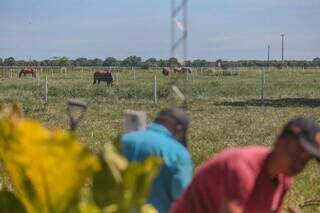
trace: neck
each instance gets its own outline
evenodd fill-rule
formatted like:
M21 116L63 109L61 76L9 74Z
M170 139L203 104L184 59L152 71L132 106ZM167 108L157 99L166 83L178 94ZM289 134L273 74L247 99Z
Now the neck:
M276 154L273 150L268 157L267 160L266 164L267 162L267 169L268 175L269 175L271 179L277 178L280 173L278 170L277 163Z

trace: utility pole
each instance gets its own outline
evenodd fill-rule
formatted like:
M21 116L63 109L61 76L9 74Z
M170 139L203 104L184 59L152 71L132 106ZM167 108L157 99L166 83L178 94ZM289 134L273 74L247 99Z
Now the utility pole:
M188 34L187 11L187 6L188 0L170 0L172 1L171 24L172 24L171 29L172 30L171 35L171 57L176 58L181 66L185 66L185 60L186 62L188 56L187 41ZM186 94L187 88L188 72L185 72L184 74L186 78L184 81L184 91ZM183 100L183 107L187 109L187 102L185 97ZM173 91L179 90L175 85L175 79L172 86ZM176 57L178 49L179 51L180 49L179 53L180 57ZM176 39L176 35L178 35L177 37Z
M175 50L174 46L175 42L175 15L174 10L175 12L175 0L172 0L171 11L171 57L175 57Z
M269 68L270 64L270 45L268 45L268 58L267 63L269 64L267 64Z
M187 42L188 30L187 25L188 27L187 20L187 4L188 0L181 0L180 4L176 5L176 0L172 0L171 25L171 57L176 57L176 52L179 47L182 47L183 53L183 60L184 62L187 58ZM180 38L176 39L176 29L180 30L181 34L182 34ZM179 14L182 14L182 20L178 19Z
M284 61L284 40L285 34L281 34L282 40L282 64Z

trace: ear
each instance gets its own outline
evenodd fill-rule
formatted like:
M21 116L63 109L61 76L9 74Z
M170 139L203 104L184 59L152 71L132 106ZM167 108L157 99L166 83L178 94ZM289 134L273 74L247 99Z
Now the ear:
M315 137L315 141L319 148L320 146L320 132L316 133Z
M276 148L282 148L283 146L286 142L286 140L282 138L278 138L275 143L274 146Z
M180 131L183 130L183 126L181 124L177 124L179 125L176 125L176 131Z
M291 127L292 133L293 131L296 135L297 134L301 133L302 129L298 126L296 125L292 125Z

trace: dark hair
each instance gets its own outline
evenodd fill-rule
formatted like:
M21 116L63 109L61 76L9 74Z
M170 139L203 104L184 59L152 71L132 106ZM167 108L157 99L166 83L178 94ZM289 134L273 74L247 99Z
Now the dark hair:
M294 133L291 128L292 128L292 123L294 122L290 122L286 124L283 128L279 136L279 138L284 139L294 139L292 140L298 139L299 135L298 137L298 134Z
M279 138L297 140L302 136L311 140L314 136L314 134L320 130L319 126L314 119L300 116L295 118L290 121L284 126L282 131L279 136ZM299 129L299 131L296 130Z
M161 124L165 124L169 118L173 119L174 120L181 125L186 130L189 126L189 122L190 124L189 118L185 110L181 109L183 108L171 107L173 108L167 108L160 111L157 115L154 121L156 123Z

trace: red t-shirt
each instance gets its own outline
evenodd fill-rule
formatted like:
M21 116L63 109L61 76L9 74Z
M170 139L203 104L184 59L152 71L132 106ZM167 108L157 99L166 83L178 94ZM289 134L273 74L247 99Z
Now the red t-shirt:
M271 149L263 147L246 147L231 149L215 155L212 159L207 162L199 169L192 182L184 193L176 202L171 210L172 213L196 213L221 212L222 204L225 199L232 201L244 209L243 213L261 213L280 212L283 199L286 192L292 184L293 178L280 174L276 180L271 180L267 173L266 167L264 163L271 151Z

